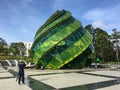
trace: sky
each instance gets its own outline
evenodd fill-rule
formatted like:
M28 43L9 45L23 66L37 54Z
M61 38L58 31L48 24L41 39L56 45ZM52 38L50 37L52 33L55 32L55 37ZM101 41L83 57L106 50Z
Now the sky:
M43 25L50 16L58 10L67 10L71 12L73 17L74 17L80 21L84 27L87 25L91 24L95 28L99 27L100 28L104 30L109 34L113 33L112 32L112 29L116 28L118 32L119 30L120 32L120 1L118 0L0 0L0 38L2 38L9 44L13 42L33 42L35 34L39 28Z

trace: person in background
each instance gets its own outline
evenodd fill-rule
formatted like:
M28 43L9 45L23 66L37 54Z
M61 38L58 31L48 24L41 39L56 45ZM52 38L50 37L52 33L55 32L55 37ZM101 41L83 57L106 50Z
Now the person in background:
M19 85L21 80L22 80L22 84L24 84L24 69L26 65L25 64L22 60L18 65L19 69L18 74L19 78L18 79L18 83Z

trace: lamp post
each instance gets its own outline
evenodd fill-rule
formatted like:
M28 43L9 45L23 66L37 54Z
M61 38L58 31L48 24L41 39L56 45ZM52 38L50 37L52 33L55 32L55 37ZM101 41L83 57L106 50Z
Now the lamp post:
M116 45L116 49L115 47L116 51L116 55L117 65L117 67L119 63L118 50L118 43L117 34L117 30L115 29L111 30L114 32L114 37Z

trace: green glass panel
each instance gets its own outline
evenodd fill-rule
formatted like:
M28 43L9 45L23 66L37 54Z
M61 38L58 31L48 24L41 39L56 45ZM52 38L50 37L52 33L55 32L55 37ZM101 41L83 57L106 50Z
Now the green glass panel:
M76 20L72 23L70 25L66 26L67 27L59 31L60 31L50 37L51 37L49 38L39 46L39 49L36 50L35 55L34 57L39 57L40 58L46 51L53 47L53 46L56 45L57 43L60 42L62 39L66 38L69 34L71 34L74 30L77 30L77 28L79 28L81 26L80 24L76 26L76 25L73 25L73 24L75 24L79 22ZM69 26L71 26L72 25L72 27L70 28ZM36 61L36 60L35 61ZM37 63L37 62L36 62Z
M79 21L73 17L72 17L70 12L69 11L61 10L63 11L58 11L51 16L45 23L45 24L41 26L39 30L37 31L35 36L35 40L33 44L32 49L34 53L33 54L33 58L36 65L42 65L46 68L53 69L65 68L63 67L71 66L72 68L79 67L83 67L86 61L88 55L94 51L94 48L92 44L92 39L93 39L89 32L84 29Z
M87 44L86 44L82 42L81 43L81 39L79 40L67 49L63 52L61 53L59 54L61 55L56 55L55 59L57 59L55 60L51 60L50 64L54 64L55 61L56 63L56 60L60 60L65 61L63 63L65 64L69 62L74 58L76 57L81 53L88 47L92 40L92 37L91 39L88 43L87 41ZM60 66L64 64L58 65L56 64L54 66L56 65L56 68L55 69L62 67ZM82 38L86 37L87 33L86 33ZM78 47L82 46L82 48L81 49ZM71 54L69 54L70 51ZM67 54L68 54L68 55L67 56ZM49 66L50 68L50 65Z

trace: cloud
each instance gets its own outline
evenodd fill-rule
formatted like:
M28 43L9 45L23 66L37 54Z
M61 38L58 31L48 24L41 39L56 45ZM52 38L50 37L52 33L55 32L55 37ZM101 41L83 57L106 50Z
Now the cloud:
M102 16L103 18L103 16L105 12L105 11L100 10L98 9L99 10L95 9L93 10L91 10L85 13L83 17L84 19L89 20L99 20Z
M94 28L100 28L105 30L110 33L112 33L112 29L116 27L115 26L114 24L107 24L102 21L94 21L92 24Z
M18 41L33 41L34 35L33 35L38 28L38 27L35 26L42 24L41 23L42 21L37 17L35 16L36 12L32 6L30 6L28 2L26 1L28 0L14 1L13 3L13 0L9 1L10 0L5 0L5 2L3 2L3 6L0 6L0 13L1 11L0 18L0 37L4 38L8 43Z
M34 1L32 0L26 0L29 1Z
M114 28L118 28L119 30L120 26L119 24L120 22L120 17L119 19L120 11L119 13L120 8L120 4L118 5L110 8L104 9L106 8L96 8L88 11L84 14L83 18L88 21L92 22L92 24L94 27L98 27L103 29L109 32L112 32L110 31Z
M72 11L72 13L76 11L81 10L79 9L83 7L81 7L81 2L83 2L83 0L74 0L76 1L70 0L54 0L53 7L53 11L65 9L66 10Z
M92 1L88 3L89 0L17 0L19 1L13 0L1 0L0 7L0 36L1 36L6 39L5 40L10 42L13 41L32 41L34 35L41 25L43 25L48 18L57 10L63 9L68 10L71 12L74 17L86 24L86 23L93 24L95 28L96 27L99 27L104 28L110 30L114 27L120 28L120 21L119 14L120 16L119 8L120 10L120 5L116 4L107 5L112 8L106 8L106 6L102 7L100 7L100 5L104 5L95 0ZM100 3L98 5L94 5L95 2ZM106 4L108 4L108 2L103 3ZM94 1L94 4L93 2ZM117 6L114 6L115 5Z
M64 0L55 0L53 6L53 11L60 10L64 9L65 8L65 4Z
M120 9L120 5L116 5L118 6L115 6L111 8L106 9L104 8L96 8L88 11L84 14L83 18L89 20L109 20L107 21L112 20L118 20L116 19L120 20L119 16L120 14L119 9L120 11L119 7Z
M15 36L6 32L1 32L0 30L0 37L2 38L9 44L12 42L20 41L20 40L19 36L18 38Z

